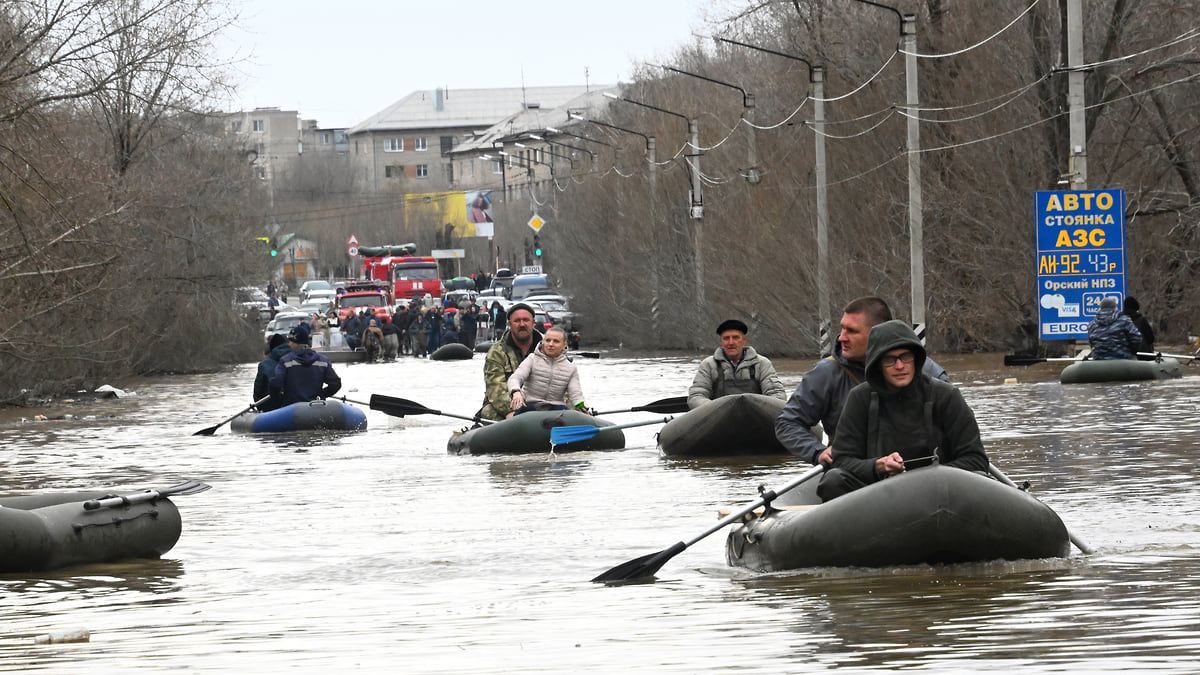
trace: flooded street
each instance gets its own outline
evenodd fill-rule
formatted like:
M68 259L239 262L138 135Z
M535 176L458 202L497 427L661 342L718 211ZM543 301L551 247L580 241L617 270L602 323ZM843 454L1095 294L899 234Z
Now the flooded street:
M451 456L446 440L467 423L444 416L392 417L368 410L369 430L361 434L244 436L223 427L213 437L191 435L249 405L254 363L218 375L175 377L113 386L135 390L129 398L54 408L72 420L0 423L3 495L117 486L135 491L197 478L213 489L173 499L183 517L183 536L164 559L78 567L45 574L0 576L0 670L30 673L347 671L414 672L808 672L867 669L1193 672L1200 657L1200 496L1196 466L1200 437L1200 365L1188 365L1181 380L1115 385L1059 385L1060 364L1005 369L1001 355L936 355L975 410L991 460L1015 482L1025 481L1096 554L1065 559L943 567L825 569L757 575L725 564L723 531L698 542L663 566L654 583L604 588L587 580L619 563L692 537L714 524L718 509L753 501L758 485L779 486L806 468L790 458L678 461L658 457L654 425L626 429L626 450L531 455ZM337 365L346 398L365 402L373 393L400 396L448 413L472 415L481 403L483 355L470 361ZM605 354L599 359L576 358L588 404L602 411L625 408L685 393L697 364L691 357L623 358ZM34 645L35 636L78 628L92 632L88 643ZM791 390L811 361L776 362ZM618 424L654 418L650 413L606 415Z

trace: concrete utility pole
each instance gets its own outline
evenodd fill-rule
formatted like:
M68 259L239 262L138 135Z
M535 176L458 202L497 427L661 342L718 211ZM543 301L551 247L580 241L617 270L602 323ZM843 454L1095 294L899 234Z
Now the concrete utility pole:
M1087 190L1085 87L1085 72L1080 68L1083 64L1083 37L1081 0L1068 0L1067 9L1068 67L1068 91L1070 136L1069 169L1071 176L1071 186L1073 190Z
M902 32L906 56L907 126L910 250L911 298L911 320L915 331L922 344L926 342L925 300L923 246L923 208L920 160L919 107L916 26L916 16L912 14L902 15Z

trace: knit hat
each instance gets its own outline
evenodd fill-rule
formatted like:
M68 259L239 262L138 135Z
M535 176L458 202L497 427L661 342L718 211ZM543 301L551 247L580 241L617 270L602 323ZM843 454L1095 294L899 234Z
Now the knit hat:
M1112 310L1117 308L1117 301L1115 297L1108 296L1103 299L1100 304L1100 310Z
M522 302L518 302L511 306L507 311L506 316L511 319L514 312L520 310L524 310L530 313L531 317L535 314L534 309L528 304Z
M297 326L290 331L287 338L289 342L300 344L310 344L310 335L308 330L301 326Z
M266 351L267 355L277 347L285 343L287 339L282 333L273 333L268 341Z

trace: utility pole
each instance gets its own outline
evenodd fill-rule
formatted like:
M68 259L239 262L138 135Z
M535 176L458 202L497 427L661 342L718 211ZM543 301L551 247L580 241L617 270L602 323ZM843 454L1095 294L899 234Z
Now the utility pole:
M697 306L702 307L707 306L704 284L704 272L701 222L703 215L703 201L702 186L700 174L700 153L698 122L698 118L689 118L688 122L691 142L695 155L685 154L691 161L692 167L691 174L691 205L689 214L695 222L694 229L695 281L695 290Z
M922 344L926 342L925 299L924 282L922 196L920 156L918 73L917 63L916 17L913 13L902 16L902 32L906 64L907 135L911 290L911 320L915 331Z
M1068 76L1068 91L1070 139L1069 165L1068 169L1071 175L1071 186L1073 190L1085 190L1087 186L1085 95L1085 74L1081 68L1083 61L1083 37L1081 0L1067 0Z

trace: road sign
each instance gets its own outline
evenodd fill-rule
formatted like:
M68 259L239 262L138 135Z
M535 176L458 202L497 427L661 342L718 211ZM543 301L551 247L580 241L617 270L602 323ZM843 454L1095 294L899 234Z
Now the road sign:
M348 249L348 255L351 256L357 256L358 254L358 247L353 245L351 245Z
M356 247L359 243L355 235L351 234L346 244L350 247Z
M1115 297L1120 303L1125 295L1124 194L1121 190L1097 190L1093 191L1038 191L1035 196L1037 239L1037 273L1040 339L1045 340L1087 339L1087 324L1096 314L1104 297Z
M535 213L528 222L528 226L532 228L535 232L539 232L542 227L547 223L542 219Z

